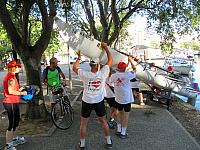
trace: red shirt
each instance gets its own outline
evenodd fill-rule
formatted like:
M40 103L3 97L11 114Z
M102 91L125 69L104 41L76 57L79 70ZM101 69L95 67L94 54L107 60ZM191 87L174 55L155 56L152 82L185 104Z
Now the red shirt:
M19 103L20 101L20 97L19 95L15 95L9 94L8 87L8 82L10 79L14 79L15 84L15 88L14 86L15 90L19 91L17 90L19 90L19 86L16 78L14 73L8 72L4 78L3 82L4 90L4 99L3 103Z

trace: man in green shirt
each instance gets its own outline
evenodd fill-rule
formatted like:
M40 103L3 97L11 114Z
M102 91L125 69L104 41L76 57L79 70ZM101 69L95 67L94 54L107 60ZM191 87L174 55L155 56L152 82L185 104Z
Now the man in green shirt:
M61 84L61 76L63 80L63 83L65 86L66 82L65 76L61 69L58 65L57 63L60 62L56 59L58 58L52 57L50 60L50 66L47 66L43 71L43 82L45 85L46 83L48 87L48 91L50 98L51 106L53 107L54 103L55 105L56 99L56 95L53 95L52 92L52 88L59 87Z

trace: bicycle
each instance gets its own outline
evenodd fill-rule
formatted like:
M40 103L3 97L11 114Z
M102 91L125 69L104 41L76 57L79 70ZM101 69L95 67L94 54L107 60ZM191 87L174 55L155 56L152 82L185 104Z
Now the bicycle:
M67 129L72 125L74 118L74 112L72 107L71 106L69 98L67 93L63 86L62 85L60 86L52 89L52 93L53 95L57 95L58 97L55 104L52 108L51 113L51 118L54 125L58 128L62 130L66 130Z

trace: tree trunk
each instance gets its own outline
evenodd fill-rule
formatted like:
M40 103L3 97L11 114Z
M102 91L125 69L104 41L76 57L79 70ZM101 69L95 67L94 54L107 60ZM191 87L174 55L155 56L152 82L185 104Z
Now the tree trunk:
M34 96L33 101L27 103L27 108L25 116L26 118L31 119L46 118L48 114L48 112L45 106L44 100L42 87L41 80L41 68L40 59L36 58L33 57L27 58L24 60L23 60L26 72L27 82L28 85L35 85L39 87L40 91L41 92L37 93L39 94Z

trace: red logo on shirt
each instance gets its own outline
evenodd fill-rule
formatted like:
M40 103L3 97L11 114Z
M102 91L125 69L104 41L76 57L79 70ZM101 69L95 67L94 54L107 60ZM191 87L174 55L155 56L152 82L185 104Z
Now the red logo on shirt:
M124 82L125 78L117 78L116 82L116 86L122 86L123 84L123 80Z
M90 81L90 86L95 86L93 87L97 88L101 85L101 81L92 81L91 83Z

